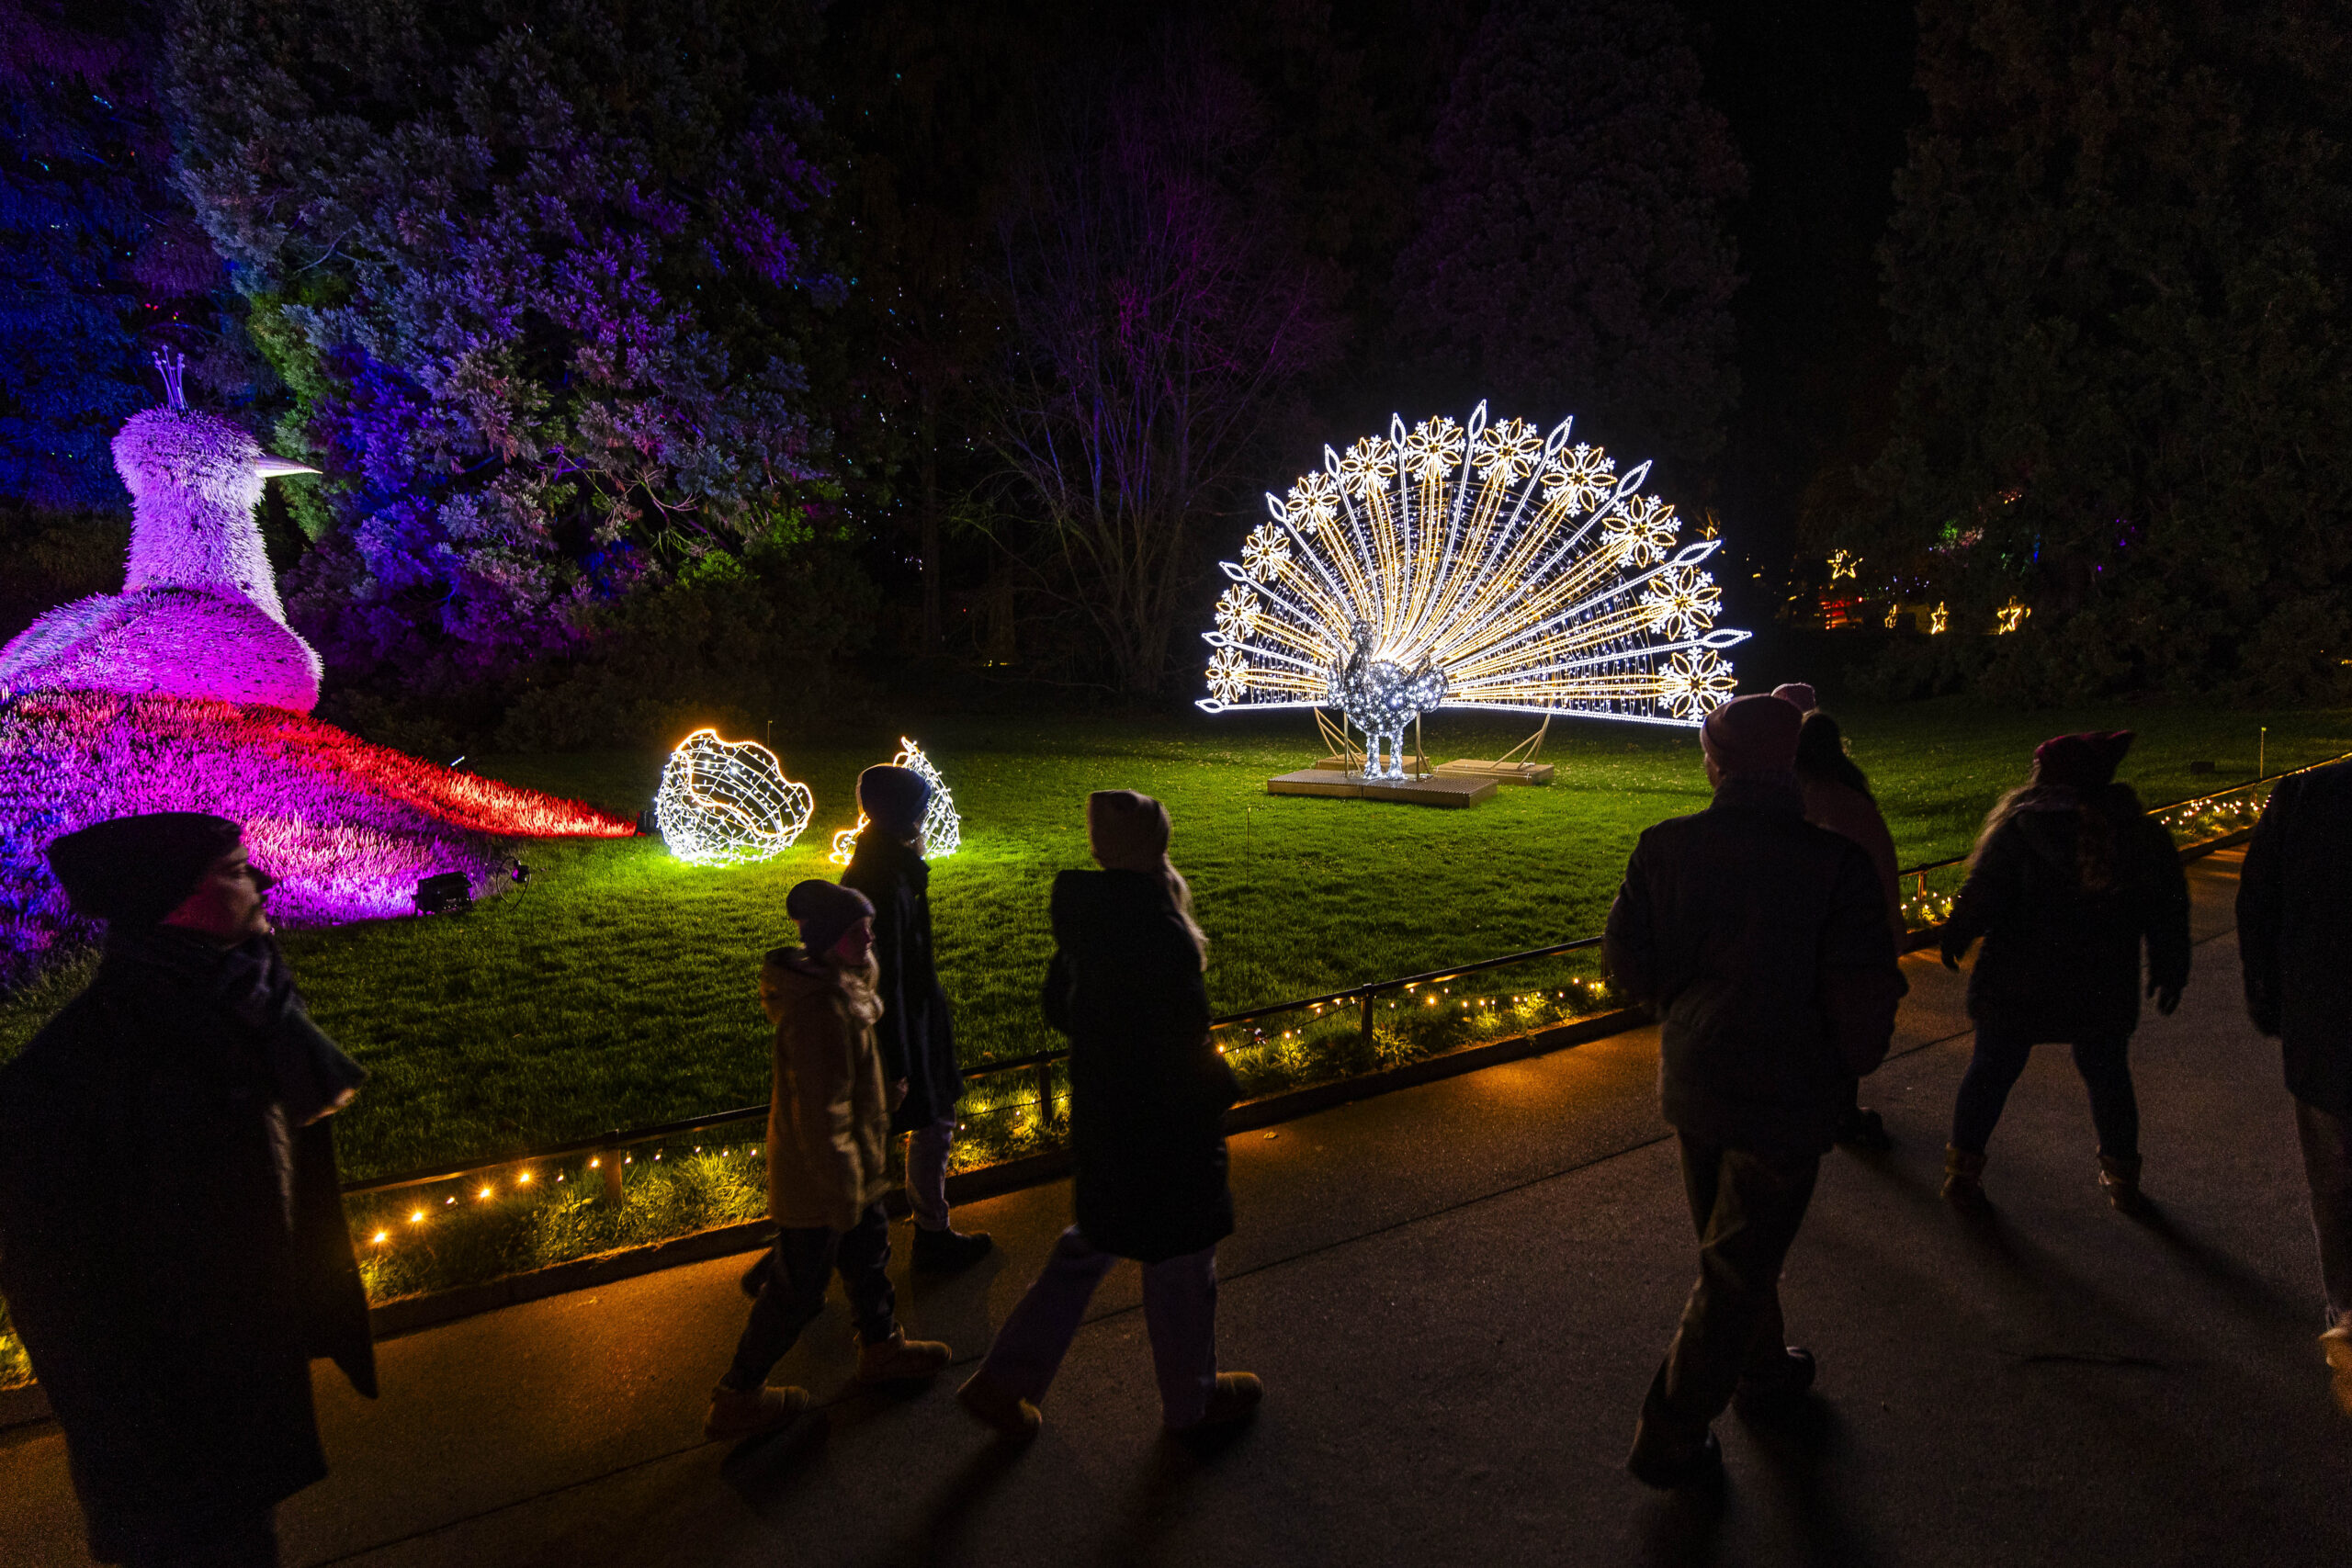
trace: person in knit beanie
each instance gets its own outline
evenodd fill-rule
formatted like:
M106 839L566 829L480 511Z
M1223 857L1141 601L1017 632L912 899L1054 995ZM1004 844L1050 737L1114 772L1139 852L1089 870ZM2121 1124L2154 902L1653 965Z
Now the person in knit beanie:
M1701 1255L1700 1277L1645 1401L1626 1467L1645 1483L1667 1489L1707 1479L1723 1464L1711 1423L1736 1397L1751 1420L1772 1421L1793 1409L1815 1375L1812 1353L1788 1346L1777 1282L1855 1082L1884 1058L1904 983L1876 871L1862 847L1807 820L1794 764L1804 716L1785 699L1760 694L1726 703L1708 716L1700 735L1714 799L1706 810L1657 824L1641 835L1605 925L1604 955L1616 983L1657 1015L1661 1032L1660 1107L1675 1133Z
M1211 1036L1201 939L1183 881L1168 859L1170 827L1166 808L1150 796L1120 789L1091 794L1085 817L1098 871L1067 870L1056 878L1050 910L1057 947L1042 994L1046 1021L1069 1037L1074 1221L1003 1325L981 1366L957 1394L966 1408L1008 1440L1026 1441L1042 1427L1041 1404L1097 1287L1122 1258L1142 1264L1142 1295L1165 1428L1183 1439L1204 1438L1250 1418L1264 1391L1251 1373L1217 1371L1216 1246L1235 1228L1223 1121L1238 1088Z
M929 868L922 855L922 824L933 790L925 776L903 766L881 765L865 768L857 784L858 803L868 819L840 882L872 901L882 1013L876 1026L885 1072L894 1086L904 1087L890 1121L893 1135L905 1135L906 1193L913 1218L912 1262L922 1271L945 1273L967 1268L987 1255L993 1244L986 1232L960 1233L953 1227L945 1185L964 1080L956 1051L949 1000L935 968Z
M106 922L104 954L94 979L0 1073L0 1286L64 1437L92 1556L104 1562L264 1564L277 1562L275 1506L326 1474L312 1404L311 1359L330 1356L363 1396L377 1393L368 1305L343 1212L331 1122L366 1075L313 1024L272 931L266 898L273 880L250 860L238 823L211 814L173 812L114 818L60 838L47 848L50 864L79 914Z

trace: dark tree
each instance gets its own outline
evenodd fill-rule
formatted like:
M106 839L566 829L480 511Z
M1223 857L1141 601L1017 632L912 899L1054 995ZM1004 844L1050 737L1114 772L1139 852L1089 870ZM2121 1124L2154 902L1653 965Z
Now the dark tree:
M1398 332L1421 351L1433 407L1483 395L1500 412L1548 422L1573 412L1580 433L1634 456L1703 462L1723 446L1723 418L1738 394L1730 301L1738 283L1725 209L1741 190L1742 170L1722 117L1702 101L1702 73L1681 19L1668 0L1496 0L1460 66L1433 141L1420 226L1397 258Z
M1887 296L1898 340L1909 355L1894 437L1871 475L1881 504L1815 544L1859 550L1872 575L1910 574L1951 604L1953 632L1991 630L1995 609L2014 601L2032 614L2018 637L1935 639L1949 680L1990 657L1996 688L2039 698L2103 691L2223 691L2278 697L2340 694L2352 654L2352 364L2346 357L2345 267L2352 254L2352 173L2345 155L2352 28L2340 7L2298 0L1925 0L1918 74L1930 118L1914 137L1885 255Z

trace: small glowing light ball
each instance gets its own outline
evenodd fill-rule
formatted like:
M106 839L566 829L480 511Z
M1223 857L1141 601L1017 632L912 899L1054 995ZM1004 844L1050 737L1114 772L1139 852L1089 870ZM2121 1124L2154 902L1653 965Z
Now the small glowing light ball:
M960 818L950 793L936 767L911 739L901 737L902 750L893 757L891 764L919 773L929 784L932 791L921 827L922 853L929 861L953 854L960 845ZM854 855L857 838L870 823L862 810L856 826L834 833L829 861L832 864L847 866Z
M755 741L728 742L707 727L693 733L673 750L664 769L655 800L656 819L664 842L680 860L695 864L741 863L770 858L790 847L806 829L813 810L813 795L807 785L787 780L775 755Z

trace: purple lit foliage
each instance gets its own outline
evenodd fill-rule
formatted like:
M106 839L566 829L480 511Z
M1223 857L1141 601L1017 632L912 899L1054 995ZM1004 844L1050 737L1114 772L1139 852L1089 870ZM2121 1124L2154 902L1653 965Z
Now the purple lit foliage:
M685 17L569 0L503 7L494 22L458 9L352 12L348 6L191 0L175 38L174 98L185 119L185 183L253 302L255 333L299 397L286 448L313 454L330 482L297 513L316 547L288 578L294 618L343 674L364 677L382 664L424 681L497 672L571 644L576 608L664 575L695 557L800 536L820 437L805 416L792 337L812 300L838 290L808 256L808 209L830 186L801 148L814 112L789 93L752 94L741 81L784 79L775 61L729 59L729 51L780 49L790 29L722 4Z

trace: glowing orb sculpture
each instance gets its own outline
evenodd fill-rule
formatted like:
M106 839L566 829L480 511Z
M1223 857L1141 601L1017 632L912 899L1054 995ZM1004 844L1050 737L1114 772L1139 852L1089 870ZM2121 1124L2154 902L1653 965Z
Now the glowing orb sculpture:
M1219 563L1232 583L1217 603L1203 709L1337 706L1366 735L1366 774L1399 778L1403 732L1419 715L1442 708L1489 708L1692 727L1732 696L1736 682L1720 651L1747 639L1747 631L1712 629L1722 592L1701 566L1723 542L1710 537L1680 545L1673 506L1641 492L1648 463L1623 474L1600 448L1569 442L1571 420L1544 435L1521 419L1489 423L1482 402L1465 427L1444 416L1357 441L1342 455L1326 447L1324 470L1303 476L1244 541L1240 563Z
M664 768L655 800L656 823L666 844L679 859L694 864L741 863L771 858L790 847L806 829L813 809L813 795L807 785L787 780L775 755L755 741L728 742L707 727L693 733L673 750Z
M921 827L922 853L926 860L934 860L953 854L960 845L960 817L955 807L953 797L934 764L910 739L901 737L902 750L892 758L892 765L909 769L926 778L932 791ZM862 811L856 826L835 832L831 841L830 863L846 866L854 856L857 838L869 824L869 819Z

